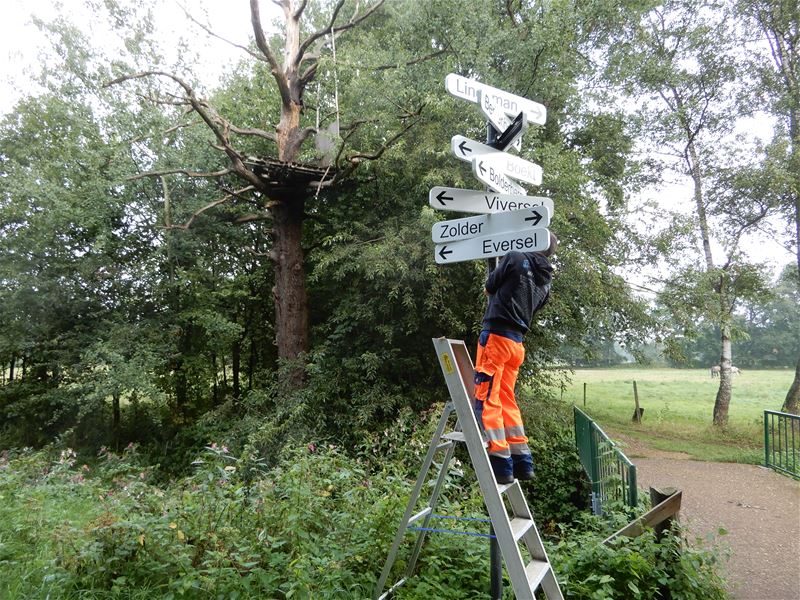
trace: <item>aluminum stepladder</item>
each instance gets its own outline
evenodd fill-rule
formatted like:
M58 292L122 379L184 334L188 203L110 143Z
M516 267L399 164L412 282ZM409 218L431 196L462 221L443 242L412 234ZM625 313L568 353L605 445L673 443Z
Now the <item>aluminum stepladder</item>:
M445 407L431 442L401 523L394 540L373 596L374 600L383 600L389 597L412 576L454 452L456 442L465 442L467 447L515 596L519 600L534 600L536 591L540 588L548 600L564 600L519 481L510 484L497 484L492 471L484 441L472 408L474 395L473 364L463 341L435 337L433 341L451 398ZM423 524L416 528L417 539L402 578L383 592L400 547L411 525L419 522ZM439 451L444 451L440 471L427 505L415 514L420 494L435 456ZM452 411L456 411L457 420L452 432L445 434ZM526 564L520 544L524 544L532 560ZM510 516L504 496L510 508Z

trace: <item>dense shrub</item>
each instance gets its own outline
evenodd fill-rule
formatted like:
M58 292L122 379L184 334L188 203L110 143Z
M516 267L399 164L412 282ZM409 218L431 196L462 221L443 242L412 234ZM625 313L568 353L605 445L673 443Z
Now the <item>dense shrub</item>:
M286 444L273 467L247 444L236 452L220 443L210 445L192 462L190 475L164 484L134 445L119 454L104 451L87 466L69 449L4 453L0 462L0 597L65 599L90 598L370 598L439 415L435 408L424 415L403 410L394 426L363 437L359 446L345 450L325 441ZM660 590L669 590L675 598L723 598L713 553L686 548L677 536L658 546L650 534L605 548L600 542L626 517L604 522L566 505L577 489L562 407L554 405L530 418L539 471L530 498L546 514L549 552L568 598L667 598ZM430 534L415 575L401 590L400 599L482 597L488 588L489 559L487 539L473 536ZM485 514L474 476L457 454L437 512L451 516L481 517ZM487 523L446 521L440 526L472 533L487 533ZM400 556L407 557L414 538L408 535ZM399 577L404 566L402 557L393 576ZM571 525L555 524L566 514Z

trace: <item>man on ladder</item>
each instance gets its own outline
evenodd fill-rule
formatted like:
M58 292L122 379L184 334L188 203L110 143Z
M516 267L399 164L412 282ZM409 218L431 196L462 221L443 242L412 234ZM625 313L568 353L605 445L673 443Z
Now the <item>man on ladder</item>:
M482 426L489 444L488 451L491 466L498 484L511 484L515 479L524 480L534 479L534 470L520 411L515 398L514 390L519 369L525 357L523 338L530 328L534 316L548 301L553 269L548 259L556 252L557 237L551 231L548 249L542 252L510 252L502 257L497 266L490 274L485 285L485 292L489 299L477 350L475 370L475 411L477 420Z

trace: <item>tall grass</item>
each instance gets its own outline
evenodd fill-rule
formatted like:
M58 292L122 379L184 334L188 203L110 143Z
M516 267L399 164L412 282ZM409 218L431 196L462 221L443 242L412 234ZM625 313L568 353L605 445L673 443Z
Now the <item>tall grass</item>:
M620 368L575 370L571 385L564 390L563 399L584 408L584 383L586 387L585 411L612 435L618 433L660 450L686 453L696 459L758 464L763 460L763 413L764 409L779 410L794 375L788 370L760 370L746 371L734 377L728 424L722 428L712 426L712 416L719 380L711 378L709 370ZM632 422L634 407L634 380L637 385L640 406L645 410L641 424Z

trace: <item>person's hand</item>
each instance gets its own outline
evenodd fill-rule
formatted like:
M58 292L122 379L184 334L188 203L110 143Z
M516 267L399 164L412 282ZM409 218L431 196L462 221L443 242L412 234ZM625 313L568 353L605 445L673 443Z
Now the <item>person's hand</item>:
M487 289L485 287L483 291L485 296L488 297L491 295Z

